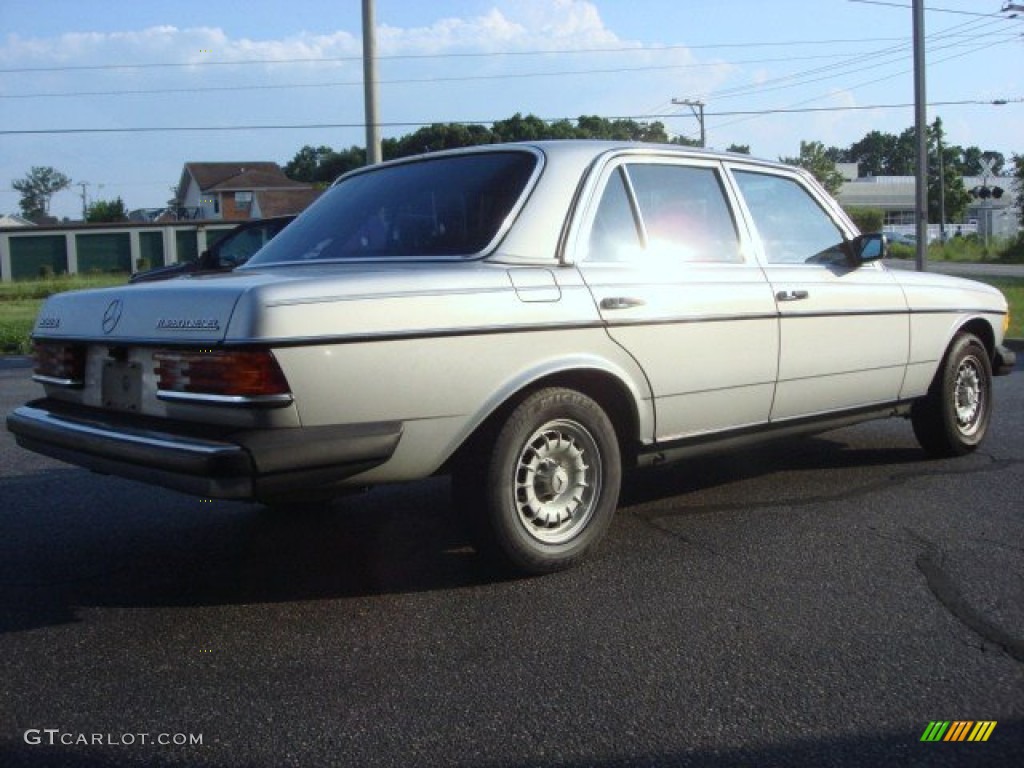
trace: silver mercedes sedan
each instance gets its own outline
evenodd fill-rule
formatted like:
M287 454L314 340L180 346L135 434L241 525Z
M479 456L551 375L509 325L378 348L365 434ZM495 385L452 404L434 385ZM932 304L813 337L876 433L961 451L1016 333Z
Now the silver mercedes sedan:
M1014 357L1002 344L1008 305L997 289L931 273L892 272L882 265L885 237L859 233L837 204L803 170L741 156L667 146L567 141L476 147L384 163L347 174L244 266L231 272L53 296L35 325L36 377L46 395L15 410L6 421L22 447L89 468L202 496L276 503L297 498L325 498L350 488L451 473L454 501L467 513L479 546L519 572L543 573L571 566L599 542L616 509L623 470L800 432L822 431L870 418L907 416L924 451L937 457L968 453L982 441L992 414L991 379L1012 369Z

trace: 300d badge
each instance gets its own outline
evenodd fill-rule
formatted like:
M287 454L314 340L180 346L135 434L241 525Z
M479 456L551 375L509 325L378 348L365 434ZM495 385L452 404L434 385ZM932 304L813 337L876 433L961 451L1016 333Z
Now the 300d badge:
M156 324L157 330L219 330L220 326L218 318L159 318Z

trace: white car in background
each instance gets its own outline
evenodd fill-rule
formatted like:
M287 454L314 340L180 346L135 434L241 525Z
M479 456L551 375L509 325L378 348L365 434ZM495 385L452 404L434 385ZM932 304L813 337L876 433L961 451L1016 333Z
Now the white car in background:
M871 418L907 415L924 450L939 457L966 453L981 443L992 415L991 375L1010 372L1014 356L1001 345L1009 314L1002 294L987 285L944 276L887 270L882 235L860 235L836 203L802 170L740 156L668 146L569 141L491 146L437 153L369 167L346 175L245 265L231 272L59 295L47 300L35 325L36 370L46 395L14 411L6 423L23 447L86 467L207 497L274 502L451 472L455 498L471 517L480 543L519 571L540 574L574 564L602 537L616 508L623 470L799 432L821 431Z

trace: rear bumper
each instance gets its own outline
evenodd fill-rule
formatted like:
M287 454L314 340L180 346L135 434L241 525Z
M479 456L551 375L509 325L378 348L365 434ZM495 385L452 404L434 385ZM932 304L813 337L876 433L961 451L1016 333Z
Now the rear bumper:
M297 491L323 490L387 461L393 454L403 433L401 421L319 427L243 430L220 427L204 427L84 408L46 399L23 405L7 417L7 427L23 448L100 472L135 479L204 497L232 499L260 499Z

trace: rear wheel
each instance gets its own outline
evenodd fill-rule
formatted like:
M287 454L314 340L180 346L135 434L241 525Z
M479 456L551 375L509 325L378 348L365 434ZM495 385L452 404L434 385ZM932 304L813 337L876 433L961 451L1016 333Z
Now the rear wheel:
M989 357L983 343L974 334L964 333L954 338L926 396L915 403L910 414L915 434L920 444L928 454L937 457L948 457L962 455L974 450L985 436L990 419L992 399L991 391L992 375Z
M476 533L479 549L520 573L539 574L562 570L575 564L602 538L614 514L621 484L621 462L617 436L611 421L596 402L574 390L551 388L534 392L514 409L477 461L468 463L456 476L456 495Z

